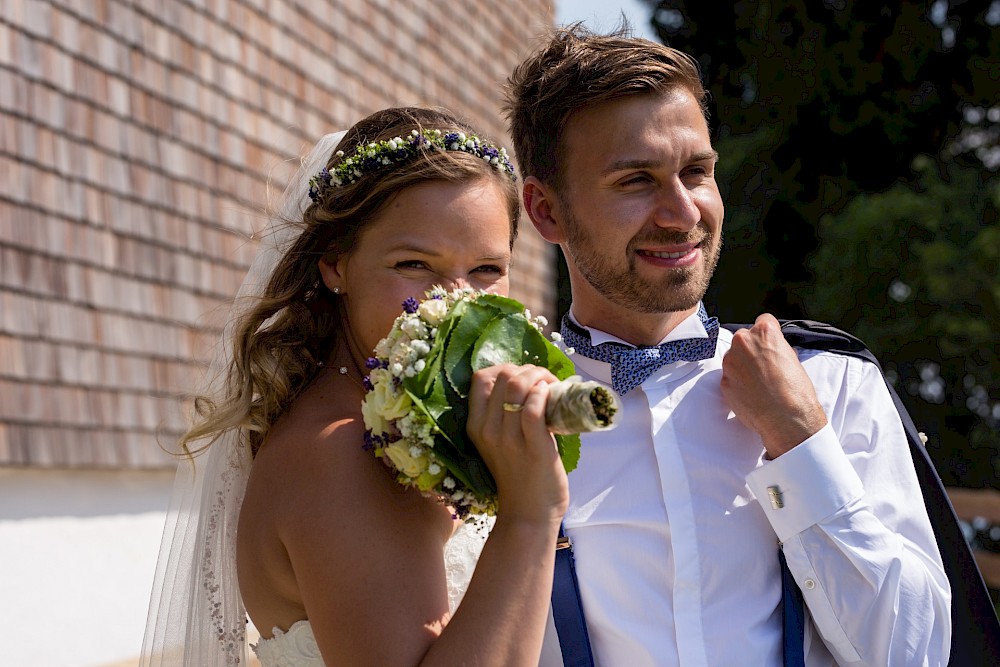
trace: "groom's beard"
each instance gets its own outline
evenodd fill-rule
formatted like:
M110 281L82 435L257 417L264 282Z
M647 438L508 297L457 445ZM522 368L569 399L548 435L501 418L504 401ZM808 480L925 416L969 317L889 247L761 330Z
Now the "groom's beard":
M697 227L689 233L683 233L660 230L636 236L627 243L624 257L610 252L583 230L571 208L564 206L567 237L565 248L568 258L592 287L610 301L635 312L650 313L681 312L695 307L703 298L718 262L722 243L721 234L713 235L706 224L699 222ZM636 265L636 246L683 244L691 242L700 243L701 261L693 266L659 270L659 276L652 279L641 274Z

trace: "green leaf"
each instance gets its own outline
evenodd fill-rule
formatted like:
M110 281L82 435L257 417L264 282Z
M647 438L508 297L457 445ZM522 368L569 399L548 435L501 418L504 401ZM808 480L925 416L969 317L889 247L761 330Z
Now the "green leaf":
M467 402L458 399L447 384L442 372L435 380L430 397L425 402L407 390L416 408L428 416L436 428L434 450L435 455L450 473L474 493L485 498L496 494L496 484L466 432L468 413Z
M477 303L493 306L501 312L505 314L511 314L524 313L525 309L524 305L516 300L496 294L488 293L479 296L476 300Z
M427 396L421 397L416 394L407 388L404 383L404 389L415 405L426 415L436 422L442 413L451 408L448 406L440 376L432 385L432 389Z
M481 333L487 328L489 323L500 314L499 309L493 306L476 302L469 304L464 313L454 326L450 338L447 342L444 362L447 378L455 391L462 399L467 397L473 371L471 362L474 347Z
M580 455L581 442L579 434L571 434L569 435L556 435L555 437L558 451L566 472L569 473L576 469L579 461Z
M537 338L530 337L528 330L537 332L522 315L515 315L494 319L483 330L472 353L472 369L478 370L499 364L508 363L519 365L527 363L534 363L545 367L547 360L547 351L543 343L540 347Z
M496 485L484 463L476 456L463 455L452 450L446 452L435 447L435 455L448 472L471 492L482 498L489 498L496 495Z
M574 364L564 352L549 341L540 333L536 332L544 343L547 351L547 362L544 366L557 377L562 381L576 374L576 370Z

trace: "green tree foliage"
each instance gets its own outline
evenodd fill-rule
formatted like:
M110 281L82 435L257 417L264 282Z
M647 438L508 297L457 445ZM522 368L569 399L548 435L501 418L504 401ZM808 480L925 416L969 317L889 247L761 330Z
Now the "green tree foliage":
M935 456L949 482L976 485L995 476L991 463L998 446L997 421L990 412L1000 399L997 358L997 202L997 118L1000 108L1000 0L911 2L844 0L761 0L725 4L678 0L653 1L653 23L663 41L697 58L711 96L709 107L713 138L721 156L718 173L727 207L725 249L708 298L725 320L750 321L763 309L781 316L823 319L855 331L888 363L917 421L940 443Z
M919 427L935 435L929 446L948 483L978 486L992 485L997 474L993 462L1000 445L1000 378L995 374L1000 365L1000 225L998 221L1000 179L989 179L981 169L919 157L914 162L915 182L900 183L882 193L857 195L840 213L823 216L819 226L819 247L809 264L817 276L824 276L805 291L814 318L840 323L863 339L883 361L890 378L895 378L897 389L910 398Z

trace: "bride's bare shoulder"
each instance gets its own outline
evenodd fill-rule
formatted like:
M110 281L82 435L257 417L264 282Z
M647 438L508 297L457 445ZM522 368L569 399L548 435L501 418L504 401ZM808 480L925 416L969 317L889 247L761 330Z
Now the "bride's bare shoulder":
M415 514L439 515L441 506L412 489L405 489L396 482L390 470L365 447L365 429L360 407L364 392L347 378L327 375L325 382L316 382L301 394L284 416L275 424L255 459L247 492L247 500L256 504L257 496L262 504L261 510L285 526L292 526L306 515L322 514L325 521L335 522L342 520L355 526L364 521L393 523L405 515L410 522L417 518ZM302 513L305 506L311 511Z
M357 543L357 531L381 523L397 487L383 463L364 449L364 427L359 408L362 396L359 388L328 381L307 388L273 426L254 460L241 509L238 533L238 567L243 598L252 619L260 628L285 627L309 615L297 573L326 561L348 567L336 545Z
M347 493L353 494L385 476L382 463L364 448L365 429L360 409L363 394L356 388L341 380L314 383L299 396L285 413L272 427L267 438L255 457L248 494L257 480L269 487L268 494L271 503L285 499L297 505L315 494L321 494L325 500L332 500L330 494Z

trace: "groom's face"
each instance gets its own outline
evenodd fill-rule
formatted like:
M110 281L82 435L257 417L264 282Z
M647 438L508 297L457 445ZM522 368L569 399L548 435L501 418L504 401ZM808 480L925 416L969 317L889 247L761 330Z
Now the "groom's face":
M690 93L682 89L665 94L643 94L605 102L572 115L562 137L561 181L558 190L558 208L565 239L562 244L574 281L574 302L581 305L610 305L641 313L679 312L693 308L705 293L720 252L723 206L714 173L717 156L711 145L707 124L699 105Z

